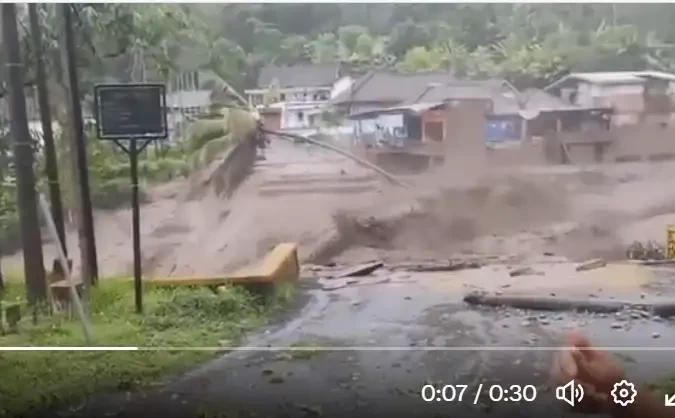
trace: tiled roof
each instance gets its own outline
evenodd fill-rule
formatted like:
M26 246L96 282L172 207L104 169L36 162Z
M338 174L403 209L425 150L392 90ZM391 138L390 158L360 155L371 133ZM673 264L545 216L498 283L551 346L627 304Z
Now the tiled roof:
M621 71L617 72L598 72L572 73L555 82L546 88L546 90L553 88L570 80L579 80L594 84L642 84L648 79L658 79L673 82L675 82L675 75L663 72L653 71Z
M448 73L434 73L400 74L392 72L380 71L378 72L374 71L366 74L355 81L353 87L347 90L330 101L333 104L346 104L352 102L387 102L396 103L410 100L415 94L419 94L424 89L431 84L444 84L456 81L455 77Z
M264 89L269 87L275 78L278 82L280 87L284 88L295 87L314 87L331 86L340 76L340 64L299 64L291 66L278 66L270 65L261 69L258 79L258 88Z

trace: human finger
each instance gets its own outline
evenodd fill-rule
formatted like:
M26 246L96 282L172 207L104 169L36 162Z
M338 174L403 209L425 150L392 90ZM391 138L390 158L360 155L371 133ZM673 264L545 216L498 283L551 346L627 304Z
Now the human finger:
M597 355L597 351L594 348L591 342L578 330L574 330L567 334L567 342L570 346L575 348L579 350L585 357L589 358L593 358Z
M569 353L561 352L554 355L550 372L550 377L551 383L560 384L565 383L573 379L576 372L576 367L573 361L569 357Z

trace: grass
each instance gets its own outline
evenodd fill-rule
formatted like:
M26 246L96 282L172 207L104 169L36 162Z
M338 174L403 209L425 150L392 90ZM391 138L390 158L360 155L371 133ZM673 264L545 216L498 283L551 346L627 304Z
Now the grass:
M250 330L265 323L269 315L277 310L293 297L292 285L280 285L274 296L264 301L241 288L231 287L217 294L203 288L158 289L146 290L144 297L145 315L136 315L133 310L133 292L128 283L112 280L102 280L97 288L93 290L89 308L95 346L186 347L217 347L234 345ZM190 366L218 355L212 351L188 351L151 350L131 352L0 352L0 416L24 415L56 406L76 403L88 394L111 391L128 391L149 386L163 375L184 371ZM0 346L83 346L85 343L79 323L73 320L51 318L37 325L23 326L18 333L0 337ZM10 279L3 299L21 297L21 284Z

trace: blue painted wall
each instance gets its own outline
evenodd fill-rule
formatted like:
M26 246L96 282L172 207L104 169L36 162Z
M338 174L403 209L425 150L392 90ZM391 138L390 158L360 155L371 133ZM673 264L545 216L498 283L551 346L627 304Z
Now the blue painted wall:
M496 118L486 120L486 141L491 142L519 141L521 138L522 125L519 118Z

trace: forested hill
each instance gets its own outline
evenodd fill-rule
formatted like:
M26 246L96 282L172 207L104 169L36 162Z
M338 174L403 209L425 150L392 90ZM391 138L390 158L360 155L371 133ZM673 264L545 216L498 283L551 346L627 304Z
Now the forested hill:
M106 76L123 73L139 79L139 67L145 72L147 79L168 80L171 74L197 70L227 82L240 90L254 83L260 67L266 64L291 64L297 62L343 62L356 71L388 67L402 71L449 70L460 76L479 78L495 76L505 77L522 87L544 85L568 71L651 69L668 71L675 68L675 15L675 5L663 4L309 4L157 4L102 3L76 5L76 27L83 83L94 82ZM45 34L45 47L51 56L58 56L57 32L59 25L54 5L42 5L41 10Z
M196 10L231 48L230 65L243 72L253 70L263 63L291 63L299 61L326 62L338 60L349 64L357 70L390 65L402 71L420 71L436 69L450 69L459 75L478 78L502 75L519 85L542 86L568 71L627 70L656 69L668 71L675 66L675 53L670 45L675 43L675 5L663 4L269 4L262 5L237 4L238 5L194 6ZM232 83L240 85L254 81L231 71Z

